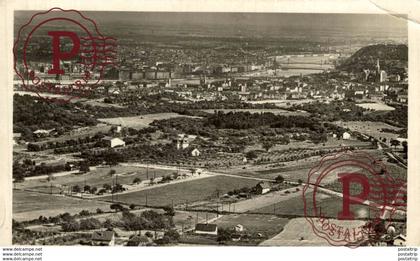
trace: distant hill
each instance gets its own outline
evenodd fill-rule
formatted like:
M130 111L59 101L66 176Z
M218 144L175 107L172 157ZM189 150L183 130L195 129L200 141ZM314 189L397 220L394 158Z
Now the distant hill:
M367 69L376 70L377 59L379 59L381 70L385 70L389 73L399 73L401 69L407 66L408 56L408 47L405 45L388 45L380 44L378 45L373 45L364 47L360 49L350 57L341 63L338 67L338 69L343 70L349 72L357 73L363 71L363 69Z

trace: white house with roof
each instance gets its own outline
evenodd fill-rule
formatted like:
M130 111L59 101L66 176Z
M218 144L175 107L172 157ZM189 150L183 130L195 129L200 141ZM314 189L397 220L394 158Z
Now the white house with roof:
M351 134L348 132L344 132L342 135L342 139L345 140L349 140L351 138Z
M191 156L196 157L200 156L201 152L196 148L194 148L191 152Z
M118 147L124 147L126 145L124 141L122 139L114 137L104 137L102 140L106 146L111 148Z
M94 231L92 235L91 242L92 245L95 246L114 246L115 244L115 233L112 231Z

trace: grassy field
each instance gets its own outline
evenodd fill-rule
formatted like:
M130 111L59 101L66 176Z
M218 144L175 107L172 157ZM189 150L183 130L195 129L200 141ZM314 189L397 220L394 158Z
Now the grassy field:
M148 205L153 206L163 206L172 204L173 200L174 205L185 204L188 200L188 203L215 198L217 194L221 195L229 191L246 186L254 186L259 182L254 180L231 177L223 176L211 177L169 185L152 189L119 195L114 197L117 201L129 204L146 204L146 196ZM107 196L100 199L111 200L111 197Z
M310 141L298 141L292 140L288 145L280 144L275 144L270 150L269 155L275 151L302 148L300 149L321 149L319 150L338 147L345 146L366 146L370 144L369 142L365 142L357 140L339 140L335 138L329 137L327 141L323 143L319 144L315 144ZM261 144L250 146L246 147L245 151L256 150L264 150Z
M82 210L96 211L97 207L105 210L109 210L109 204L106 203L88 200L82 200L74 198L63 197L24 191L14 190L13 193L13 218L19 221L30 220L38 218L41 215L48 217L49 216L55 216L67 212L73 214L78 213Z
M157 178L166 175L172 174L175 171L158 169L148 169L140 167L128 166L116 166L112 168L117 173L111 176L110 172L111 168L107 167L99 167L84 174L73 174L65 176L57 177L49 183L46 179L40 180L29 180L22 183L15 183L16 188L21 188L44 192L50 192L52 187L53 193L60 193L58 186L63 185L70 187L76 185L83 187L85 184L90 186L100 188L105 184L111 184L116 181L116 177L118 176L118 183L123 184L131 184L135 178L139 178L143 181L155 177Z
M99 121L110 124L115 125L120 125L123 127L128 127L136 129L140 129L148 127L153 121L157 120L161 120L179 117L193 117L191 116L187 116L176 113L158 113L154 114L149 114L138 116L128 117L106 118L102 119L98 119Z
M304 216L304 209L303 196L298 196L300 197L295 197L288 200L258 209L252 212L255 213L275 214L280 215L282 214L287 215L295 215ZM318 212L320 208L322 214L328 217L337 217L337 215L342 209L342 199L340 198L327 195L323 194L317 194L317 204ZM369 207L362 205L352 205L351 208L354 213L355 213L357 218L365 218L369 217ZM312 215L314 214L313 207L312 193L307 193L305 197L307 206L307 213ZM370 211L370 216L374 216L375 212L374 210Z
M306 181L309 171L317 162L305 162L301 161L301 164L297 165L288 166L271 168L266 169L262 166L258 166L253 168L249 168L248 170L239 169L235 171L235 175L236 174L243 176L251 177L255 177L267 179L274 179L279 175L283 176L286 180L291 181L296 181L296 182L300 179Z
M395 110L395 108L382 103L361 103L359 104L355 104L358 106L367 109L378 111L391 111Z
M380 131L384 128L395 130L399 130L401 129L382 122L359 121L353 121L343 122L339 121L341 122L335 122L333 123L341 127L348 128L352 131L357 131L374 137L378 139L381 138L386 138L387 140L387 145L391 139L395 139L399 137L399 135L397 134L390 133L386 132L382 132Z
M225 228L233 228L235 225L240 224L244 226L244 231L250 233L262 233L266 237L271 237L279 233L290 220L286 218L282 218L272 215L245 214L240 214L236 215L227 215L222 217L213 223L218 224L218 227Z
M284 228L284 230L276 236L270 239L265 241L260 244L262 246L330 246L330 244L324 239L316 235L308 221L304 218L296 218L289 221ZM346 221L346 226L352 227L356 227L360 226L365 223L362 221Z

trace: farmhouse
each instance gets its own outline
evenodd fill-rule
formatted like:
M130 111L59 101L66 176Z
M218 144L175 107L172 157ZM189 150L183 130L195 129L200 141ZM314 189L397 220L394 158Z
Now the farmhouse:
M267 182L261 182L257 184L255 188L257 193L260 194L264 194L269 192L271 188L271 185Z
M191 142L195 140L196 136L194 135L179 134L173 139L173 143L176 144L177 149L184 149L188 148Z
M196 157L200 156L201 153L200 152L197 148L194 148L191 152L191 156Z
M350 133L346 132L345 131L342 135L342 139L345 140L349 140L351 137Z
M406 244L406 238L405 236L400 234L393 238L393 245L396 246L405 246Z
M39 138L40 137L46 137L52 134L53 131L55 131L55 129L47 130L41 129L39 129L33 132L33 134Z
M114 246L115 244L115 235L113 231L94 231L92 235L92 238L91 242L93 246Z
M125 142L119 138L107 137L105 137L101 140L104 142L105 146L113 148L116 147L125 146Z
M196 223L195 232L197 234L215 235L219 234L218 233L218 229L216 224L210 224L198 223L197 225Z
M240 232L244 231L244 229L243 225L239 224L237 224L234 228L236 232Z
M14 145L19 144L20 141L22 137L22 134L20 133L13 133L13 143Z

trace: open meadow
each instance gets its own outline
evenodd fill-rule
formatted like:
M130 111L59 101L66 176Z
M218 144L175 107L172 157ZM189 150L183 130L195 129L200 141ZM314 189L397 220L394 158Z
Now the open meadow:
M153 177L156 178L171 174L177 171L160 169L155 169L132 166L115 166L111 168L107 166L105 167L97 167L86 173L82 174L72 174L53 178L50 182L46 179L28 180L21 183L16 183L14 187L21 189L29 189L33 191L52 193L60 193L63 187L69 187L77 185L82 188L86 185L100 189L105 184L112 184L116 182L123 185L126 184L132 185L134 179L138 178L143 181L148 180ZM115 174L111 174L111 170L115 171Z
M173 118L182 117L186 118L190 118L193 116L187 116L176 113L156 113L154 114L147 114L139 116L127 117L108 118L98 119L99 121L113 125L120 125L123 127L127 127L136 129L140 129L144 128L149 127L152 122L156 120L163 120Z
M217 224L220 228L232 229L239 224L243 226L245 232L253 234L256 233L261 233L265 237L269 238L281 232L285 225L289 222L289 218L283 218L272 215L245 214L244 214L234 214L230 215L227 215L220 218L213 223Z
M88 210L94 213L98 207L104 210L108 210L110 204L93 200L86 200L55 195L51 195L17 190L13 190L13 218L18 221L37 219L41 215L46 217L53 216L67 212L71 214L79 213L82 210Z
M147 205L152 206L164 206L173 204L175 205L181 205L185 206L186 201L190 204L197 201L208 200L220 196L229 191L247 186L248 187L254 187L259 181L247 179L223 176L216 176L214 177L209 177L196 180L173 184L169 184L161 187L119 195L114 195L114 199L119 202L122 202L128 204L134 204L145 205L147 200ZM111 200L110 195L105 197L101 197L102 200Z
M260 246L330 246L330 244L324 239L316 235L308 221L304 218L296 218L292 219L287 223L282 232L272 238L265 241L260 244ZM352 227L357 227L362 225L366 222L362 221L347 221L348 224L351 224Z

